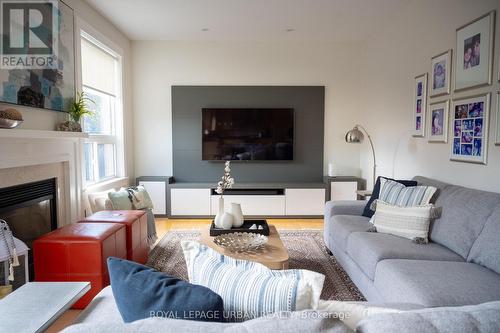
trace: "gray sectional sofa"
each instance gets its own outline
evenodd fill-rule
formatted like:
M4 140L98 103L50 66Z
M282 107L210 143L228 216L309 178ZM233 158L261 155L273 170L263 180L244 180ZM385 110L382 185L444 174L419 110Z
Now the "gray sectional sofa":
M436 186L439 190L434 203L443 209L442 216L431 225L430 244L418 245L407 239L386 234L365 232L371 226L369 219L361 216L365 203L361 201L327 202L326 206L324 236L326 244L367 299L371 305L392 307L408 312L375 314L360 321L355 329L356 333L406 333L423 332L427 333L470 332L492 333L500 330L500 194L474 190L447 184L417 176L418 183ZM208 323L171 319L151 318L124 325L119 313L110 286L100 292L78 318L75 324L65 329L62 333L153 332L255 332L263 333L288 332L321 332L354 333L345 324L330 314L316 311L294 312L268 318L259 318L241 323Z
M407 239L387 234L366 232L371 225L368 218L361 216L365 203L361 201L349 201L327 202L325 210L324 240L327 247L334 255L369 302L379 302L414 303L429 307L471 305L500 300L500 194L471 189L445 183L422 177L414 177L419 184L435 186L439 189L433 201L437 207L442 207L441 217L432 223L430 233L430 244L419 245Z

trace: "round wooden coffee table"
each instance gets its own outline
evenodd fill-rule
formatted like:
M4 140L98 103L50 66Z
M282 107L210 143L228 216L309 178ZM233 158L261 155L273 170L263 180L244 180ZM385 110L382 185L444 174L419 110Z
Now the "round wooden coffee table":
M222 254L236 259L240 259L252 261L260 263L271 269L277 270L280 269L288 269L289 265L289 256L287 250L281 240L275 226L269 224L270 234L268 237L268 241L264 247L258 250L254 250L245 252L231 252L217 245L213 241L214 237L210 236L208 228L204 228L201 234L200 242L208 246Z

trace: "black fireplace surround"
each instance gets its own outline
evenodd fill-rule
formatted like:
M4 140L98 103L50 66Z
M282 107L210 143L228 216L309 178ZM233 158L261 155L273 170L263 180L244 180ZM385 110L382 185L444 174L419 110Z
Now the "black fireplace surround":
M0 218L5 220L9 226L14 236L24 242L30 248L29 255L29 260L30 280L34 279L34 272L32 250L33 241L42 235L56 229L57 227L57 201L56 178L50 178L45 180L8 187L0 188ZM24 283L24 265L15 268L15 280L13 284L14 289L18 287ZM3 277L3 265L0 265L0 277Z

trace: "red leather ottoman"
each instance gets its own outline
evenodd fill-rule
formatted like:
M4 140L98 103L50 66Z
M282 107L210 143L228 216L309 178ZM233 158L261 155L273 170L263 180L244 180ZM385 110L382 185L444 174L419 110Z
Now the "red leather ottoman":
M127 241L127 259L143 264L147 262L149 250L150 248L148 243L147 224L147 216L145 212L140 210L116 210L112 211L99 211L80 222L88 223L93 222L105 222L122 224L126 227Z
M126 258L126 231L123 225L112 223L79 223L65 226L42 236L34 241L33 246L35 273L35 281L91 281L91 290L84 295L80 300L72 306L76 309L84 309L96 294L110 283L106 259L111 256L122 258Z

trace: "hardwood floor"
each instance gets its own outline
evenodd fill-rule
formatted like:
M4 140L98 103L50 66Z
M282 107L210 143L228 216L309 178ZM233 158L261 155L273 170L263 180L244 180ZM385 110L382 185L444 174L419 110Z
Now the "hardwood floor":
M158 239L161 239L169 230L196 229L209 226L212 220L208 219L178 219L156 218L156 224ZM283 229L323 229L323 219L268 219L268 223L275 225L278 230Z
M156 225L158 237L158 242L167 233L171 230L200 229L204 227L208 227L211 222L211 219L178 219L156 218ZM291 230L296 229L323 229L323 219L268 219L268 223L275 225L278 230L283 229L287 229ZM49 333L56 333L71 325L78 315L80 314L81 310L68 310L50 327L44 332Z

